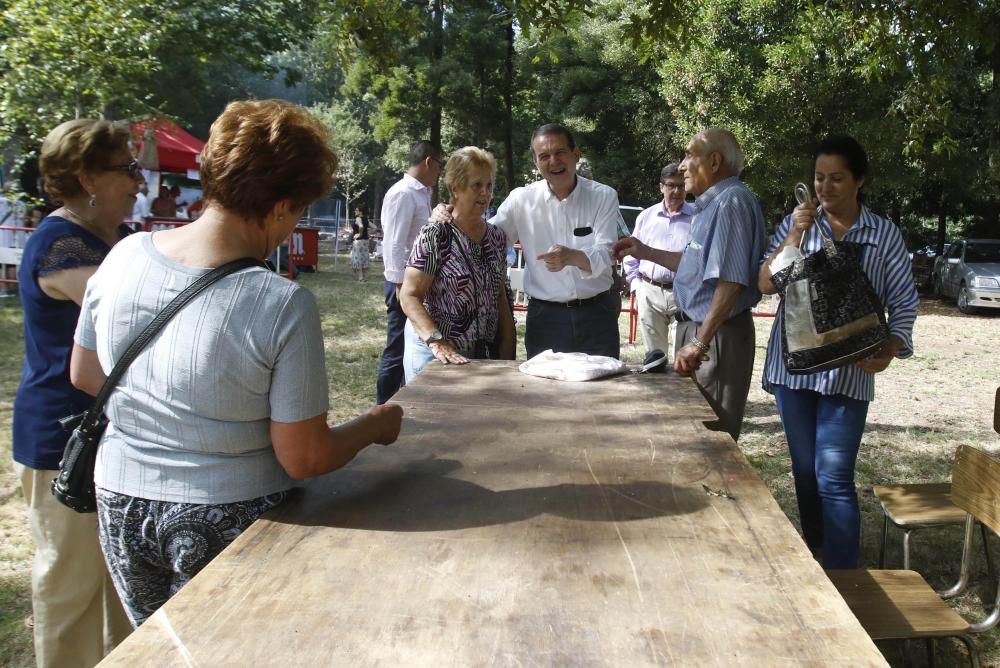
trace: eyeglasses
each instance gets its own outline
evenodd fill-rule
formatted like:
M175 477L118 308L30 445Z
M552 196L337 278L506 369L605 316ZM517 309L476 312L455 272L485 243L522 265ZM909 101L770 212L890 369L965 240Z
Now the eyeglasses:
M443 161L432 156L428 156L430 160L431 160L439 165L442 169L445 167L445 163Z
M130 178L135 179L141 175L141 169L137 161L133 159L128 164L122 165L110 165L104 168L108 171L116 171L127 172Z
M682 190L685 188L683 183L678 184L674 184L665 182L661 182L661 185L665 187L669 190Z

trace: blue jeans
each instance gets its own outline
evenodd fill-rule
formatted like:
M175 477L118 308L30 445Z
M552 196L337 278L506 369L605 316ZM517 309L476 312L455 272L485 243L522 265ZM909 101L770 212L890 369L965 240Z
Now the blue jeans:
M869 403L840 395L825 395L809 390L796 390L776 384L773 389L789 448L802 529L805 541L812 551L820 556L825 569L850 569L859 567L860 515L855 484L855 465L865 424Z
M404 337L405 345L402 363L406 383L410 383L421 370L435 358L433 353L429 347L417 334L409 320L407 320L404 329Z
M381 356L377 379L377 404L384 404L399 390L403 382L404 326L406 322L406 317L402 310L396 295L395 284L389 281L384 281L384 294L387 313L387 323L386 346Z

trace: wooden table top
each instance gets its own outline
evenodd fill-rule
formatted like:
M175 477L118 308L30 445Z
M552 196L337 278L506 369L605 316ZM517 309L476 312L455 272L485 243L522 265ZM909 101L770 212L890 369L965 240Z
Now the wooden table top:
M393 447L368 447L349 467L309 482L293 499L258 521L100 665L105 666L552 666L698 666L887 665L730 436L703 427L714 415L692 382L669 374L630 375L586 383L550 381L520 374L512 362L482 362L459 368L432 364L395 398L406 410L401 438Z

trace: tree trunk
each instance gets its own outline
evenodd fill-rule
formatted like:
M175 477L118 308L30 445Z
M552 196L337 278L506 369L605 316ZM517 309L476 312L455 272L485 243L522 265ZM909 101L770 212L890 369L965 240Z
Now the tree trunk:
M506 26L506 35L507 47L504 68L503 96L504 100L504 172L508 191L515 187L514 155L513 146L513 81L515 33L512 22Z
M374 188L374 199L372 220L381 220L381 213L383 189L383 178L380 176L375 179Z
M434 71L433 90L431 97L430 142L436 146L441 147L442 105L440 94L441 82L437 79L440 70L439 66L443 58L444 43L443 30L444 15L443 0L434 0L434 38L432 52L432 70ZM439 201L438 183L434 184L431 196L431 204L433 208Z
M435 72L436 78L439 66L443 58L443 0L434 0L434 36L432 54L432 68ZM441 146L441 140L442 112L440 94L440 83L435 77L431 101L430 140L434 145Z
M937 254L940 255L943 253L943 248L946 241L946 225L947 219L945 195L942 193L939 200L938 226L937 233Z
M992 73L992 88L989 103L987 107L987 118L992 118L992 126L990 130L988 165L989 174L996 181L1000 181L1000 48L994 47L991 57ZM1000 28L1000 21L995 21L992 30L994 35L996 30ZM993 206L994 220L996 220L996 208Z
M487 114L486 103L486 98L487 78L484 66L480 63L478 67L479 93L478 107L480 112L477 116L475 123L475 132L473 144L477 146L483 146L483 120Z

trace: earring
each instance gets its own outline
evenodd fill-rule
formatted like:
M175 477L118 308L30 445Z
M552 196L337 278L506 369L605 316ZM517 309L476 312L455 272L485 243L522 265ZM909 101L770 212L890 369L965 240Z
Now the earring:
M92 207L96 207L97 203L97 199L96 194L91 194L89 201L89 206Z

